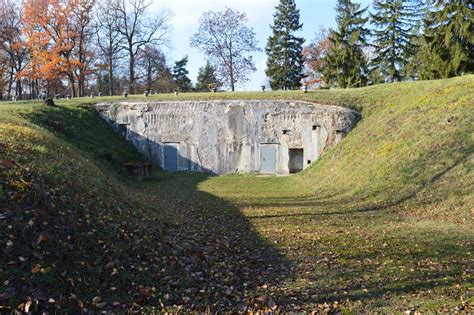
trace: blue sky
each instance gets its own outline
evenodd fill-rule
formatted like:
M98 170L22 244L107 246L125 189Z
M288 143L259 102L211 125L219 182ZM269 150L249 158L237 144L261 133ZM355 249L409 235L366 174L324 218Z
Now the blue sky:
M190 37L194 34L198 27L198 19L204 11L219 11L228 7L247 14L249 20L247 25L253 28L256 33L259 46L263 50L267 39L271 32L269 27L273 19L274 8L280 0L238 0L234 1L226 0L154 0L153 7L157 10L161 8L171 9L175 14L170 23L172 27L171 42L171 48L164 50L170 64L187 54L189 56L188 69L190 73L189 77L195 82L199 68L205 63L205 57L196 49L189 46ZM301 15L300 19L303 24L303 29L300 34L309 43L320 26L331 27L335 26L335 13L334 8L337 0L295 0ZM266 77L264 72L265 68L266 54L262 51L254 54L257 71L251 75L250 80L245 86L239 86L237 90L258 90L260 85L264 84ZM372 0L359 0L365 7L370 4Z

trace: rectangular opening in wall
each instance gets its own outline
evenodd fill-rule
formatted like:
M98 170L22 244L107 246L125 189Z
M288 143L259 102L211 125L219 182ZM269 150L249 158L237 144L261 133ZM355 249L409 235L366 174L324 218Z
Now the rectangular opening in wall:
M290 131L289 129L283 129L282 133L284 134L282 135L287 135L291 132Z
M313 125L312 128L312 130L316 130L321 126L317 125Z
M168 171L177 171L178 169L179 147L179 143L164 143L163 152L163 170Z
M344 138L345 134L343 130L336 130L335 142L336 144L338 143Z
M300 148L290 148L289 151L289 172L291 173L295 173L299 172L303 170L304 158L304 150Z
M117 124L118 132L123 135L125 136L127 132L127 126L129 125L125 124Z

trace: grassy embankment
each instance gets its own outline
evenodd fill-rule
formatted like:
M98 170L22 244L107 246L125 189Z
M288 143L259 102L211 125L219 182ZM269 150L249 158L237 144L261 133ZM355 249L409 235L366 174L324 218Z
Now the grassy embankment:
M151 96L152 100L263 98L300 99L349 107L361 111L363 119L340 145L328 152L308 170L298 175L286 177L247 175L208 176L204 174L156 173L153 179L140 182L125 176L117 165L121 162L141 159L132 147L113 133L91 110L79 106L99 99L60 100L57 107L45 108L38 101L0 105L0 249L0 303L13 308L31 298L41 301L39 308L75 310L81 307L98 310L181 306L200 310L239 309L320 309L400 311L413 310L459 310L473 305L473 273L472 269L474 188L474 76L466 76L449 80L394 84L341 91L299 92L187 94ZM142 95L129 98L143 100Z

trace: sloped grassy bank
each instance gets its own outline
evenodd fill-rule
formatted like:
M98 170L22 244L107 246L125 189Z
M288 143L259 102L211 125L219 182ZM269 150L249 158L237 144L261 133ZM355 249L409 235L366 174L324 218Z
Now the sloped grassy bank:
M361 108L362 119L351 133L335 148L304 173L289 177L229 176L214 178L200 184L200 189L230 200L239 205L243 212L260 232L274 243L277 248L293 262L292 276L268 294L276 297L285 304L310 304L336 301L350 309L387 311L426 310L459 310L473 305L472 285L473 279L472 269L474 188L474 77L470 76L451 80L394 84L355 90L339 91L343 104ZM331 90L321 94L325 100L338 101ZM348 98L358 104L346 103Z
M234 297L251 305L258 296L254 292L258 284L272 282L277 277L284 277L288 263L251 226L234 205L196 189L198 183L207 179L206 174L156 174L155 178L141 182L125 175L118 165L124 161L135 161L141 158L132 147L121 138L90 109L77 106L44 107L38 104L2 107L0 116L1 180L0 236L2 240L2 254L0 258L0 302L3 311L10 312L17 308L72 312L113 310L122 312L149 307L172 309L223 310L235 309L237 303Z
M338 200L352 199L368 205L375 204L380 208L417 200L419 204L411 206L415 207L433 205L432 211L420 211L420 215L439 217L457 222L465 222L472 216L470 186L473 182L472 171L472 156L474 149L474 76L467 76L448 80L402 83L339 91L339 95L332 91L324 91L320 94L316 93L312 98L320 98L326 102L361 109L363 119L341 144L326 155L305 172L292 178L242 178L249 181L244 186L234 177L215 178L217 183L225 182L222 189L226 194L240 196L244 194L253 195L257 198L274 195L284 197L289 196L322 197ZM276 182L270 189L258 189L262 182ZM427 196L428 189L432 195Z
M152 308L212 310L367 310L392 311L421 310L460 310L472 307L472 230L473 188L474 76L467 76L450 80L393 84L353 90L300 93L246 93L180 94L179 99L240 98L296 98L350 107L361 111L363 119L343 142L304 173L287 177L262 177L250 174L213 177L202 174L156 173L153 179L140 182L127 177L117 165L121 162L141 159L132 147L114 133L91 110L79 106L95 101L91 99L58 101L58 107L47 108L35 102L0 105L0 304L8 311L29 304L40 309L77 311L84 308L95 311ZM152 98L167 99L175 96L161 95Z
M357 102L363 117L354 130L335 148L304 173L292 177L225 176L211 179L200 184L201 189L238 204L244 213L262 234L276 244L277 248L292 261L291 277L266 294L274 296L285 305L294 303L300 307L328 302L350 309L383 311L432 310L458 311L473 306L472 286L474 281L472 272L474 188L474 78L469 76L442 81L392 84L357 90L338 91L345 105L354 106L346 100ZM333 102L337 100L332 91L322 93L324 100Z

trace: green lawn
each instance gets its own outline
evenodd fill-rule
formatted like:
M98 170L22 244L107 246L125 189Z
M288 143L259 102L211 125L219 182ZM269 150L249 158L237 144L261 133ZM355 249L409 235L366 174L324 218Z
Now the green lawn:
M0 104L0 256L0 304L13 309L32 298L40 309L77 311L81 308L97 311L181 309L205 311L234 310L326 311L337 312L474 311L473 241L474 177L474 75L447 80L391 84L358 89L311 92L209 93L151 96L150 100L251 99L264 98L297 99L349 107L360 111L363 119L344 140L302 174L284 177L249 174L214 177L205 174L156 172L152 179L139 181L125 175L118 165L123 161L134 161L142 159L131 146L118 136L85 105L110 98L60 100L57 107L45 107L36 101ZM131 96L130 100L143 100L144 96Z

